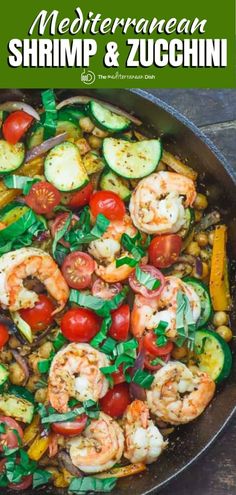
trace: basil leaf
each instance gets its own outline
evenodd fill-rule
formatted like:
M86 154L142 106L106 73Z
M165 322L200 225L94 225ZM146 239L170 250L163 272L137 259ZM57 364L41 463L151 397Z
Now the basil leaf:
M41 97L42 97L42 101L45 111L45 112L42 118L42 122L44 127L44 140L46 140L54 136L56 132L57 122L57 115L56 104L55 100L54 91L50 89L47 90L42 92Z
M62 265L65 258L69 253L70 251L68 248L59 243L58 243L55 250L54 254L54 258L60 267Z
M95 224L90 231L90 216L89 212L87 208L85 208L82 213L78 222L74 226L68 233L65 238L69 242L72 247L77 248L81 244L89 243L95 240L100 238L106 231L110 223L110 221L102 214L97 215Z
M43 374L48 372L50 368L51 364L51 360L49 359L44 359L46 360L39 361L38 364L38 368L39 372Z
M121 267L119 266L127 265L131 267L135 267L139 261L132 258L125 256L123 257L121 257L116 260L116 267Z
M100 238L106 231L110 223L110 220L106 218L103 214L99 213L96 218L96 222L90 233L96 238Z
M111 492L115 486L118 479L114 477L103 479L88 476L81 478L73 478L69 486L68 491L77 495L82 495L88 492L101 492L105 493L107 492Z
M10 175L3 178L3 181L6 187L12 189L21 189L23 190L23 194L26 195L28 194L33 184L34 184L40 181L40 179L17 175L13 174L14 175Z
M4 423L0 423L0 433L6 433L6 425Z
M100 344L104 341L107 335L109 329L112 323L112 320L110 314L104 318L100 329L98 333L95 336L90 342L90 345L95 348L99 348Z
M81 407L73 409L73 410L63 414L57 413L58 412L50 414L47 416L42 417L41 423L44 424L52 423L57 422L71 421L72 420L76 417L84 413L85 411L84 407L81 406Z
M100 349L104 354L111 355L113 352L117 344L117 341L110 337L104 342Z
M164 366L166 364L161 358L157 357L155 359L151 361L151 365L155 366L159 364L162 366Z
M93 296L84 292L79 292L78 290L74 289L71 290L69 300L74 303L78 304L80 306L94 310L98 315L104 317L109 316L110 312L114 310L118 307L125 297L128 291L128 287L124 287L123 289L110 300L104 300L98 297Z
M62 228L58 230L55 234L52 246L52 251L53 257L55 256L55 252L56 250L57 244L67 231L70 225L72 216L72 212L70 212L66 221Z
M141 386L141 387L146 389L150 388L151 385L154 379L154 375L152 375L145 371L140 369L138 369L135 373L132 378L132 382L136 383Z
M33 473L33 489L38 487L39 486L47 484L50 479L51 479L52 475L49 471L38 469Z
M140 267L136 267L135 274L136 278L140 284L145 286L148 290L154 290L158 288L161 284L160 280L154 277L148 273L142 270L141 269Z
M86 401L84 401L83 406L86 414L89 418L94 419L98 419L100 414L100 411L98 403L90 399Z
M139 261L144 255L145 254L144 249L141 248L141 246L137 245L136 246L137 236L133 237L134 238L131 237L127 234L123 234L121 238L121 243L124 248L131 253L136 260Z
M63 346L63 345L67 343L68 341L61 332L59 333L58 334L53 342L54 349L57 351L61 349Z

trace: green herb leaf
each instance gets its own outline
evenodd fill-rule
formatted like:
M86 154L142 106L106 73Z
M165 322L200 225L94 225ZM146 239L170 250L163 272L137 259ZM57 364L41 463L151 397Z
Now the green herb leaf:
M60 331L53 342L54 349L57 351L61 349L67 342L68 344L68 341Z
M152 375L145 371L140 369L138 369L135 373L132 378L132 382L136 383L142 387L142 388L146 389L150 388L151 385L154 379L154 375Z
M149 275L151 274L144 271L138 266L137 268L136 266L135 274L136 278L140 284L145 286L148 290L154 290L160 287L161 283L159 279L155 278L151 275Z
M50 368L51 364L51 359L44 359L46 360L39 361L38 364L38 368L39 372L43 374L48 372Z
M123 234L121 238L121 243L124 248L131 253L136 261L140 261L140 259L144 256L145 252L143 248L138 244L137 245L137 241L139 241L139 236L131 237L127 234Z
M86 244L100 238L106 231L110 223L110 221L102 214L97 215L95 224L91 230L90 225L90 214L88 208L86 207L81 214L79 220L70 230L66 235L65 238L70 244L73 249L78 249L81 244Z
M68 491L77 495L82 495L88 492L101 492L105 493L107 492L111 492L115 486L118 479L114 477L103 479L96 478L94 477L88 476L81 478L73 478L69 486Z
M86 413L87 416L91 418L98 418L100 413L98 405L95 401L88 400L83 402L83 406L77 407L71 411L63 414L58 413L52 408L48 408L48 413L46 409L46 415L44 409L40 408L39 413L41 416L41 424L48 424L56 422L61 422L70 421L74 419L82 414Z
M98 297L93 296L84 292L79 291L75 289L71 289L69 300L74 303L78 304L80 306L94 310L98 315L104 317L109 316L110 312L117 308L124 299L128 291L128 287L124 287L123 289L110 300L104 300Z
M0 423L0 433L6 433L6 425L4 423Z
M103 321L101 327L99 331L95 336L90 342L90 345L95 348L99 348L99 347L106 338L108 331L112 323L112 320L110 314L103 319Z
M127 265L131 267L135 267L137 265L138 261L133 258L127 257L128 256L124 256L117 259L116 260L116 267L121 267L119 266Z
M49 471L38 469L33 473L33 489L38 487L39 486L47 484L50 479L51 479L52 475Z
M34 184L40 181L40 179L17 175L13 174L14 175L9 175L3 178L3 181L6 187L12 189L21 189L23 190L23 194L26 195L28 194L33 184Z
M158 365L159 363L162 367L163 366L166 364L161 358L157 357L155 359L151 361L151 365L154 366Z
M56 104L55 100L54 91L50 89L47 90L42 92L41 97L42 97L42 101L45 111L41 119L42 124L43 122L44 130L44 140L46 140L54 136L56 132L57 122L57 115Z
M110 337L104 342L100 349L102 353L109 355L107 356L112 355L113 352L117 344L117 341Z
M60 239L62 239L62 238L67 231L70 225L72 216L72 212L70 212L66 221L62 228L58 230L55 234L53 241L52 248L52 252L54 258L57 245Z

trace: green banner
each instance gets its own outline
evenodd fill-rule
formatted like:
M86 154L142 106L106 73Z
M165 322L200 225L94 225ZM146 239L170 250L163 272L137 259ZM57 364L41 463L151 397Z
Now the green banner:
M0 83L1 88L29 88L40 87L77 88L94 87L98 88L147 87L151 88L218 87L235 87L235 0L227 0L224 5L211 0L155 2L148 0L144 2L119 0L119 2L87 0L68 0L64 1L52 0L21 0L13 5L5 1L1 7L0 70L1 74Z

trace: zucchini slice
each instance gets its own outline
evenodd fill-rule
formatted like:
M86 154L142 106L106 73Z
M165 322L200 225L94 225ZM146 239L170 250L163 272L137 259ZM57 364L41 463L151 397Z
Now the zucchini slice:
M201 281L193 277L186 277L182 279L186 283L192 286L195 291L199 297L201 305L201 311L199 319L197 323L198 328L199 327L203 327L209 320L212 314L212 307L210 295L207 286Z
M21 318L20 313L17 311L10 311L10 314L12 319L19 331L28 342L32 343L33 339L33 336L31 328L27 322Z
M0 364L0 386L2 386L6 381L8 377L9 373L7 369L6 369L4 365Z
M128 118L122 116L114 113L107 109L106 106L102 105L99 103L92 100L87 104L87 110L91 118L95 124L97 126L103 130L110 132L120 132L126 130L130 126L131 122Z
M0 174L9 173L19 168L22 164L24 160L25 153L25 149L24 144L20 142L15 144L12 144L2 139L0 141Z
M86 185L89 179L77 146L69 141L65 141L51 149L46 158L44 163L45 169L45 178L56 187L59 191L66 192L74 191L83 187Z
M198 365L201 371L206 371L217 384L228 377L230 373L232 365L232 356L231 351L229 346L221 336L215 332L205 329L198 329L195 334L195 347L197 351L196 356L198 360Z
M109 167L115 172L125 178L132 179L144 177L154 172L161 157L162 151L162 146L160 140L155 139L145 140L138 142L129 142L121 139L109 138L105 138L103 142L103 155Z
M114 192L119 195L121 199L125 200L125 201L129 199L131 194L131 190L129 188L129 182L125 179L119 176L112 171L108 170L103 172L100 183L100 186L102 190L106 190Z
M78 114L78 118L76 121L75 115L70 112L62 109L59 113L58 118L56 131L56 135L66 132L68 133L68 138L72 138L76 140L80 138L83 135L79 126L79 119L83 116ZM42 143L44 139L44 128L42 123L36 122L32 128L28 137L27 144L29 149L30 149Z
M12 417L19 421L26 423L30 423L33 417L34 411L34 405L30 402L24 398L16 397L15 395L6 393L0 396L0 413L4 414L4 415Z
M83 156L83 163L88 175L94 174L95 173L100 172L104 169L105 165L103 158L104 157L101 157L97 151L93 150L94 151L90 151Z
M195 216L194 209L189 207L185 209L185 223L184 225L178 233L183 239L185 239L190 235L193 230L194 225L195 221Z

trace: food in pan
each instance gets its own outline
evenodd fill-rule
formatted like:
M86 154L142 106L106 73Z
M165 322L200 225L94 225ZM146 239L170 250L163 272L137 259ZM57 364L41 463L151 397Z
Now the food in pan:
M163 148L161 138L149 137L139 119L98 100L79 96L57 103L52 89L42 92L42 105L35 109L23 102L7 102L0 105L1 119L0 158L0 402L0 486L18 490L52 484L71 493L110 492L116 485L118 478L144 472L168 447L168 438L175 427L197 419L213 398L217 385L229 376L233 358L228 342L232 339L229 318L231 304L227 260L227 228L216 205L214 210L208 207L207 191L195 170Z

